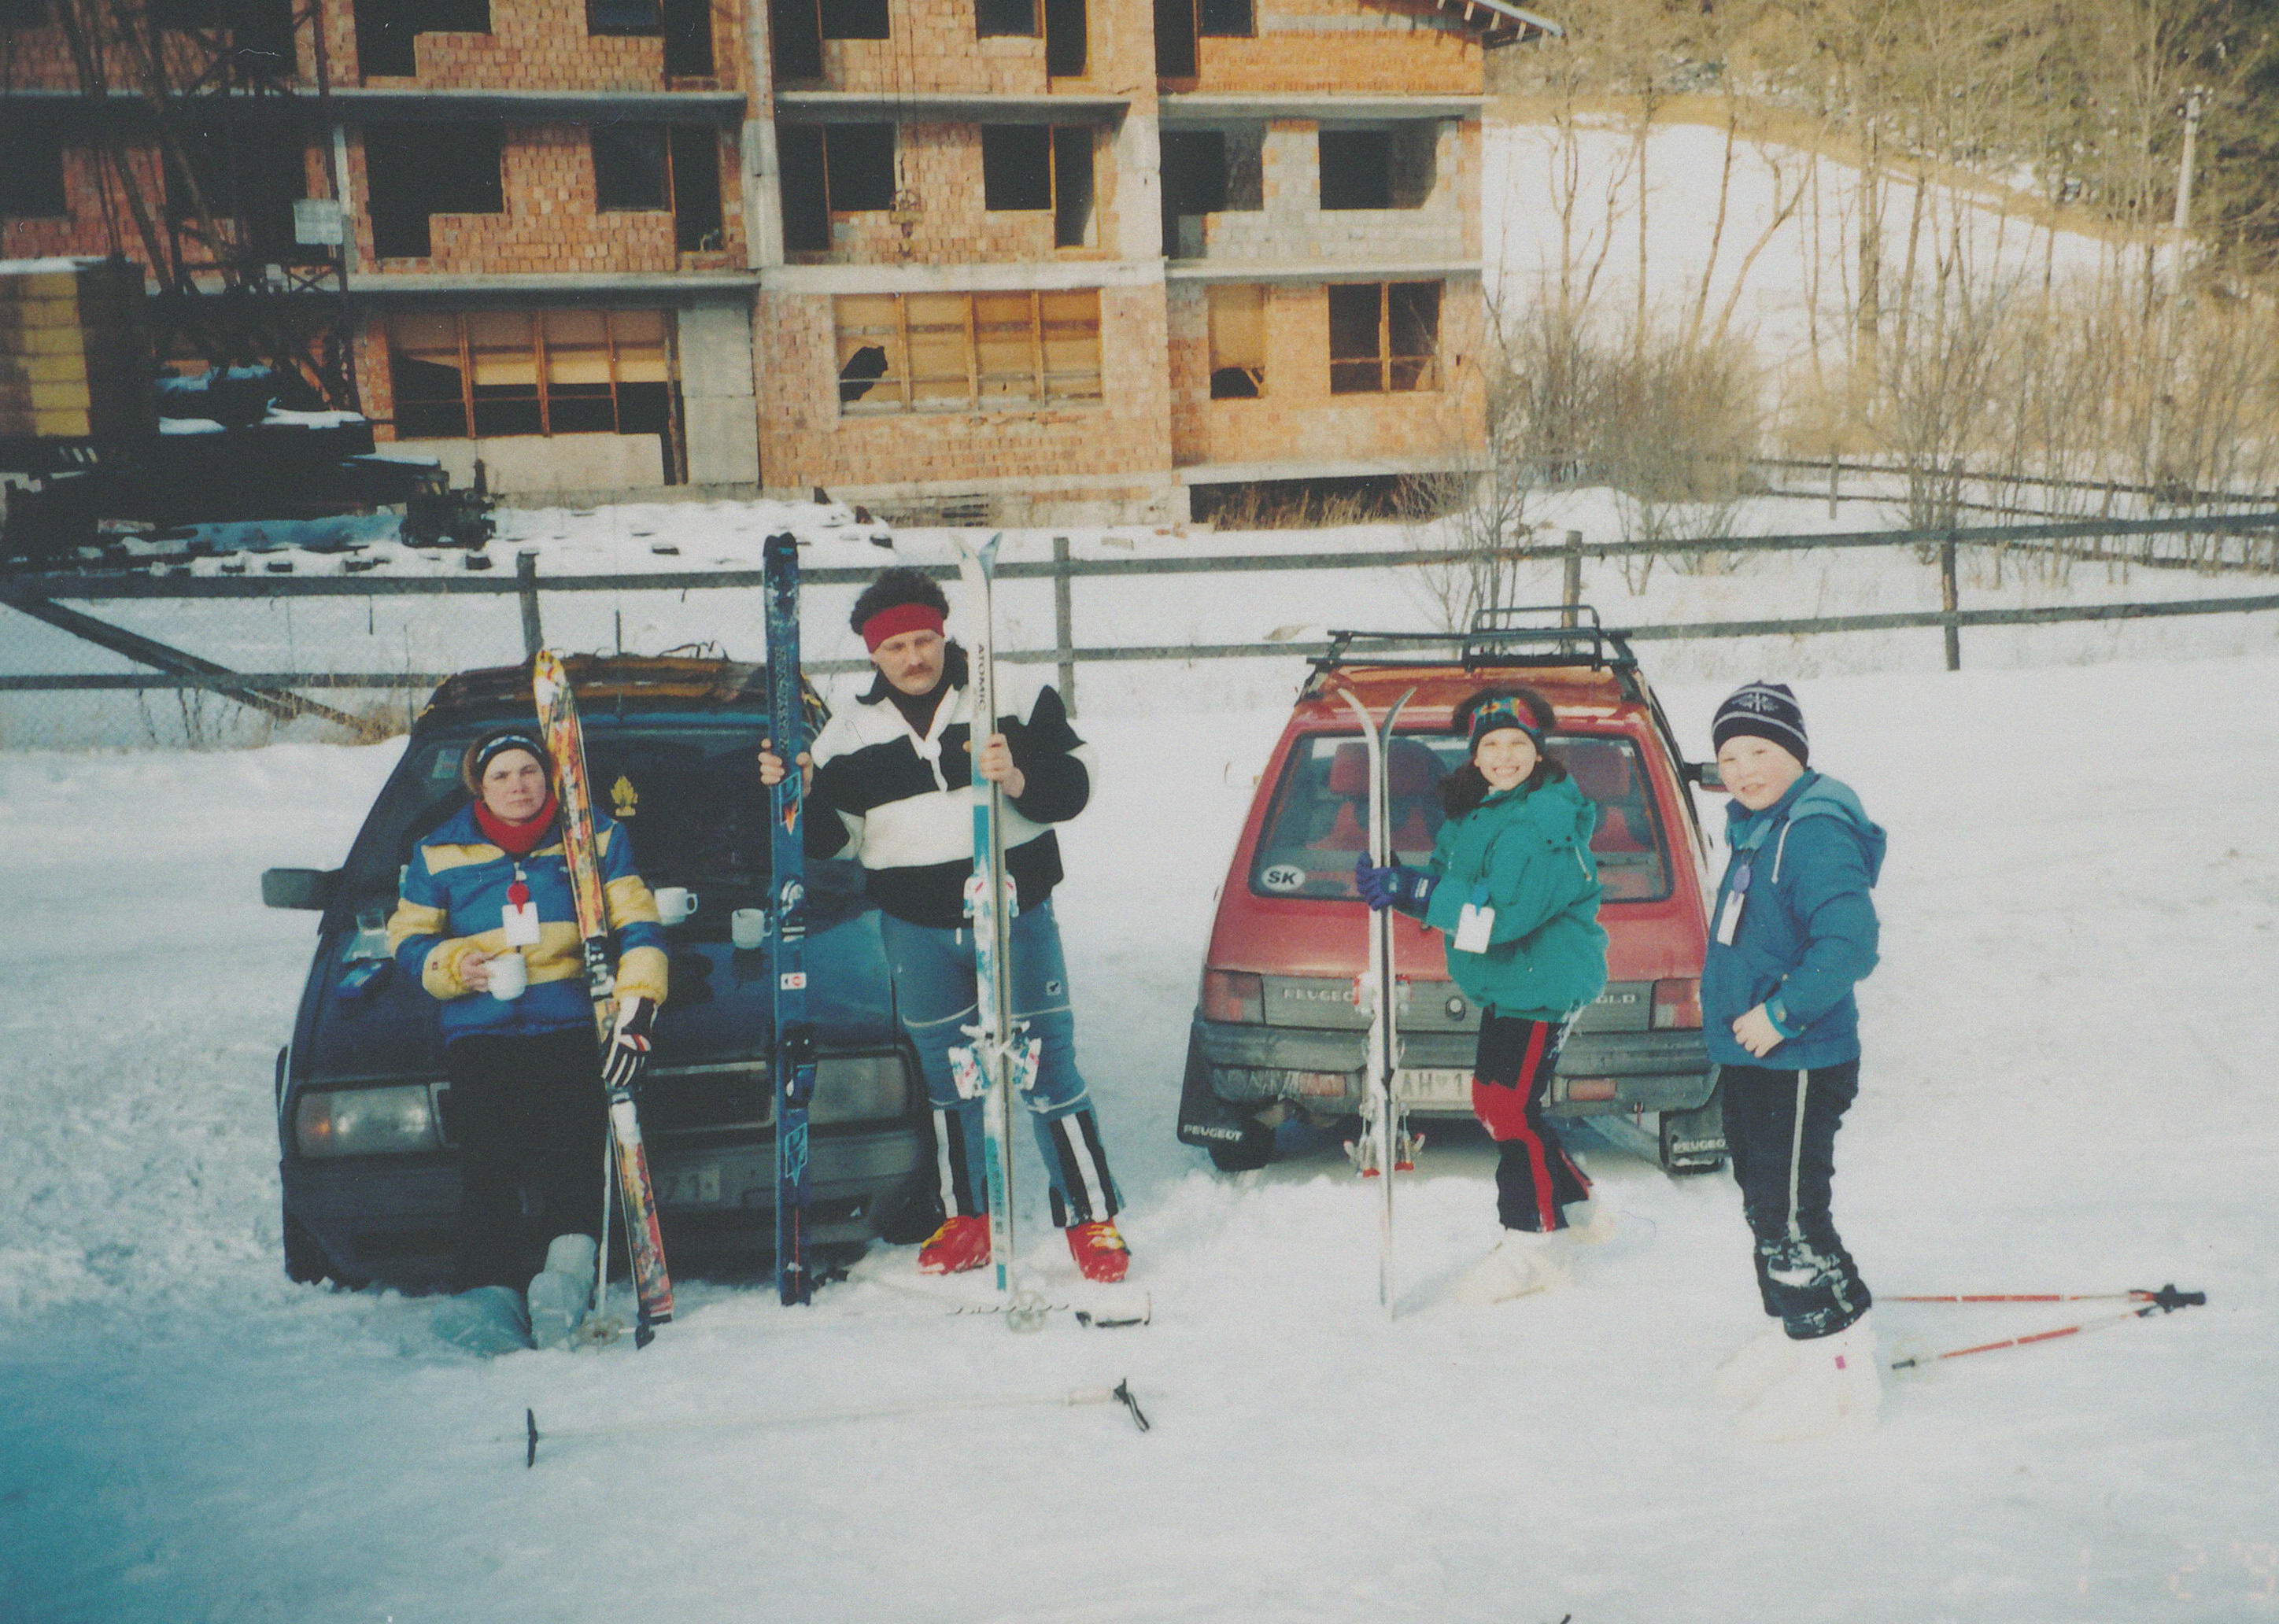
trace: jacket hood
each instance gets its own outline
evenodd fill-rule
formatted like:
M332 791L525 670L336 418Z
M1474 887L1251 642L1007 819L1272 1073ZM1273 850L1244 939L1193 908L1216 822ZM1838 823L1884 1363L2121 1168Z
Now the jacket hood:
M1733 837L1750 819L1761 817L1770 822L1794 822L1815 816L1834 817L1853 831L1861 843L1868 862L1870 885L1877 881L1887 848L1887 831L1868 818L1855 792L1848 785L1822 774L1807 771L1778 803L1761 813L1751 813L1734 800L1727 808L1728 844L1735 844Z

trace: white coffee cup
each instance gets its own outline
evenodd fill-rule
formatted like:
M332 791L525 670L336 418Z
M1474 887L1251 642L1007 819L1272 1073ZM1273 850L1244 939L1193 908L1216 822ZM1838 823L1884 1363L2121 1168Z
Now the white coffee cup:
M654 895L662 922L668 925L678 925L697 911L700 904L700 895L682 887L667 886L656 889Z
M748 951L757 949L764 944L767 934L767 915L764 909L754 908L734 909L731 916L731 937L736 949Z
M492 996L503 1001L510 1001L521 996L527 987L527 964L519 950L509 949L487 961L488 985Z

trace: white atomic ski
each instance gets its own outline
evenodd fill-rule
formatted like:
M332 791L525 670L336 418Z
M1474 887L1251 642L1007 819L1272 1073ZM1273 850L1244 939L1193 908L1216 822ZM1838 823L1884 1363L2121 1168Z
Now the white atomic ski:
M1370 1016L1362 1101L1362 1135L1358 1144L1349 1147L1362 1175L1378 1178L1380 1199L1380 1301L1389 1316L1394 1311L1393 1173L1411 1164L1413 1154L1397 1091L1399 1046L1393 909L1366 909L1369 932L1367 969L1358 992ZM1382 868L1393 864L1386 757L1396 719L1414 690L1405 693L1389 707L1380 724L1349 689L1340 693L1357 717L1366 744L1370 769L1368 833L1370 864Z

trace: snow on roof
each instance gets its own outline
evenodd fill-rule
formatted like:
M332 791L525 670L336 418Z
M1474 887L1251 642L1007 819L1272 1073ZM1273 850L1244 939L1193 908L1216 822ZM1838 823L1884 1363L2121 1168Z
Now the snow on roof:
M97 269L108 262L99 257L49 256L41 257L13 259L0 259L0 276L12 276L77 272Z

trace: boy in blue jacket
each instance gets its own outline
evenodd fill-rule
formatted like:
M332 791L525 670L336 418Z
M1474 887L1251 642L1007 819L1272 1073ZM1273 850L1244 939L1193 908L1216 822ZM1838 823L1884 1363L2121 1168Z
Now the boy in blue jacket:
M1830 1214L1835 1135L1857 1092L1861 1052L1853 988L1877 963L1878 923L1870 895L1884 855L1885 838L1846 785L1811 770L1804 718L1789 687L1759 681L1743 686L1721 704L1712 726L1721 781L1730 794L1727 868L1717 892L1702 983L1704 1028L1710 1058L1720 1066L1726 1140L1755 1244L1755 1267L1764 1309L1781 1322L1720 1371L1720 1389L1744 1406L1742 1430L1771 1440L1873 1425L1882 1390L1868 1291Z

